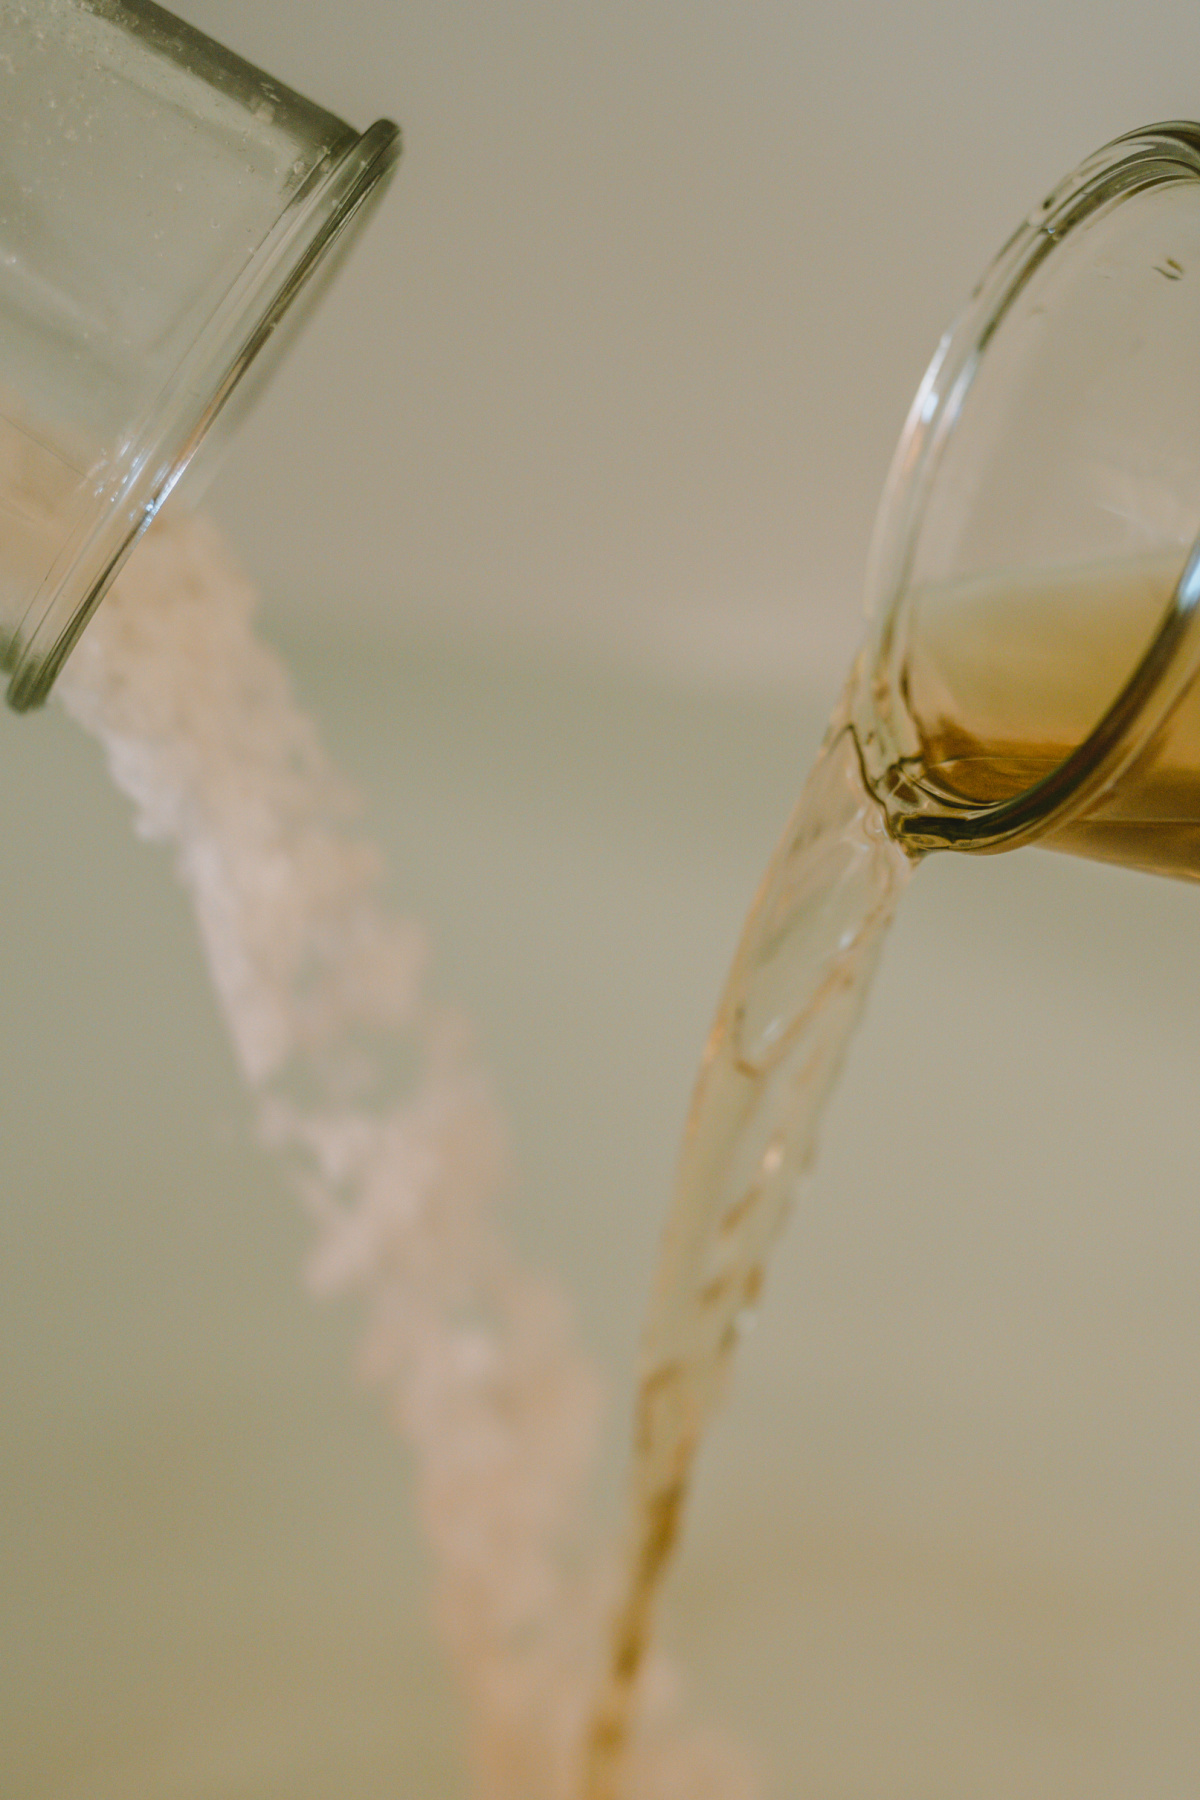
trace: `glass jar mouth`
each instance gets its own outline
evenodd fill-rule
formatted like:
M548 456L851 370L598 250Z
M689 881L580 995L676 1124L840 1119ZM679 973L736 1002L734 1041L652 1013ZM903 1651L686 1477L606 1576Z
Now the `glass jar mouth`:
M402 151L399 127L381 119L360 136L351 133L314 168L261 242L146 416L131 427L116 459L93 489L89 502L30 603L21 626L0 649L0 665L11 673L6 699L17 712L41 705L86 623L137 542L217 424L229 418L234 397L245 400L252 371L261 374L268 348L279 350L282 324L295 322L297 298L316 292L314 277L335 265L334 252L347 244L351 230L365 218L367 202L381 195Z
M879 667L860 684L855 728L868 784L882 805L893 836L914 855L940 849L982 852L1007 850L1043 838L1078 815L1115 784L1153 738L1200 669L1200 542L1196 543L1158 629L1119 694L1085 738L1052 771L1011 799L972 803L938 782L919 755L889 755L884 746L890 734L880 720L884 712L893 726L904 698L882 693Z
M854 721L866 778L884 808L892 834L915 855L940 848L980 851L1002 850L1041 838L1087 809L1143 751L1200 669L1200 536L1180 544L1168 601L1130 659L1119 689L1054 766L1017 792L998 798L968 797L941 778L922 751L911 689L908 656L917 626L913 573L916 545L939 472L980 368L1001 324L1051 257L1061 257L1079 228L1134 195L1173 184L1200 183L1200 124L1171 121L1124 135L1095 154L1064 180L1009 240L985 275L959 319L947 331L916 395L889 473L872 543L867 582L868 604L875 621L860 668ZM1174 268L1159 271L1175 280Z

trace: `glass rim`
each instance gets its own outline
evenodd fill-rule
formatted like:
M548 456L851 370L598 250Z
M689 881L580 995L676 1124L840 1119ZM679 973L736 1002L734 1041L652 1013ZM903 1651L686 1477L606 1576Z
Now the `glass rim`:
M390 175L402 151L401 131L393 121L381 118L360 135L348 131L348 139L321 161L290 200L200 334L128 444L116 474L94 495L94 502L62 548L30 604L12 654L7 701L17 712L40 706L88 620L139 539L186 470L201 443L292 304L371 193Z
M901 670L914 593L908 579L917 533L941 458L990 339L1034 273L1048 257L1069 244L1072 232L1106 205L1139 192L1185 181L1200 181L1200 122L1167 121L1124 134L1087 158L1053 190L1004 245L942 341L916 394L886 481L868 563L867 592L876 624L860 680L855 726L868 783L884 808L892 835L914 854L940 848L982 851L1016 848L1068 820L1117 779L1167 717L1200 666L1200 537L1193 543L1157 629L1117 695L1082 740L1057 767L1015 797L975 802L941 789L924 769L904 700Z

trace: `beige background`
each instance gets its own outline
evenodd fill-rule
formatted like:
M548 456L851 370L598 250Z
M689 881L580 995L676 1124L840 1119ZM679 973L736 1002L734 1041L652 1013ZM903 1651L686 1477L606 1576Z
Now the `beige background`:
M473 5L298 7L196 0L187 15L359 123L389 111L407 126L407 162L367 241L228 462L211 499L268 592L268 621L338 757L362 785L402 903L431 926L441 986L477 1017L509 1111L520 1178L512 1228L573 1286L585 1329L623 1393L690 1074L737 925L852 645L866 530L906 403L948 312L1018 217L1069 164L1121 128L1199 109L1200 24L1193 9ZM1194 891L1034 854L931 865L915 883L726 1419L708 1457L671 1626L699 1704L757 1746L775 1796L883 1800L1180 1800L1200 1772L1197 1526L1199 921ZM164 857L134 842L94 754L53 707L37 720L0 719L6 929L1 937L4 1206L0 1211L0 1791L22 1800L448 1800L463 1794L455 1701L428 1636L404 1457L351 1379L353 1316L315 1309L299 1288L305 1230L257 1153L188 922ZM617 1401L607 1480L621 1459Z
M1183 0L1124 7L1095 0L906 0L903 4L709 0L347 0L338 7L267 0L192 0L186 16L361 126L382 112L401 120L409 147L392 198L232 465L220 500L260 574L290 612L387 632L409 618L486 634L748 673L793 688L816 666L825 692L852 648L864 550L884 471L912 394L943 327L1016 222L1083 156L1122 130L1199 111L1200 15Z

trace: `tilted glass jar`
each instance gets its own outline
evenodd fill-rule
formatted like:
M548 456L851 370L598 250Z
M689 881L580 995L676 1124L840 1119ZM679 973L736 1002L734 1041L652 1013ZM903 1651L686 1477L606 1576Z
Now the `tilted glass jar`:
M11 674L8 699L20 710L42 701L83 625L130 550L219 418L223 434L240 414L386 182L400 151L399 131L385 119L361 134L146 0L3 0L0 10L0 665Z
M858 685L855 725L865 772L896 837L916 855L938 847L991 852L1028 842L1200 880L1200 367L1200 125L1170 122L1129 134L1097 153L1055 189L1005 247L941 345L917 395L891 469L876 530L867 589L875 620Z

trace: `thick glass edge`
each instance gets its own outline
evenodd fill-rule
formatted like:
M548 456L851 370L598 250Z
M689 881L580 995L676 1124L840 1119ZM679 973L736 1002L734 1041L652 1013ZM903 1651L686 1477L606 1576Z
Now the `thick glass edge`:
M866 778L881 804L894 837L915 854L938 848L1001 850L1029 841L1078 811L1117 777L1170 711L1200 666L1200 544L1194 546L1157 631L1125 686L1085 741L1050 775L1013 800L974 805L936 789L919 767L917 735L905 705L902 677L908 622L908 573L925 500L988 341L1037 268L1080 224L1117 197L1167 182L1200 180L1200 123L1170 120L1126 134L1095 152L1059 183L1004 245L939 345L912 404L886 480L868 558L866 597L872 619L853 722Z
M98 500L101 518L93 511L64 549L29 611L34 626L5 648L12 673L6 697L14 711L26 711L43 703L75 642L131 551L187 468L201 442L297 296L369 196L392 175L403 148L399 127L385 118L348 144L294 197L178 371L123 460L122 474Z
M339 119L189 23L150 0L68 0L77 10L104 20L166 61L200 77L210 88L219 91L240 106L249 107L262 100L268 101L283 120L303 121L303 136L310 138L318 123L328 134L326 141L332 143L347 130Z

